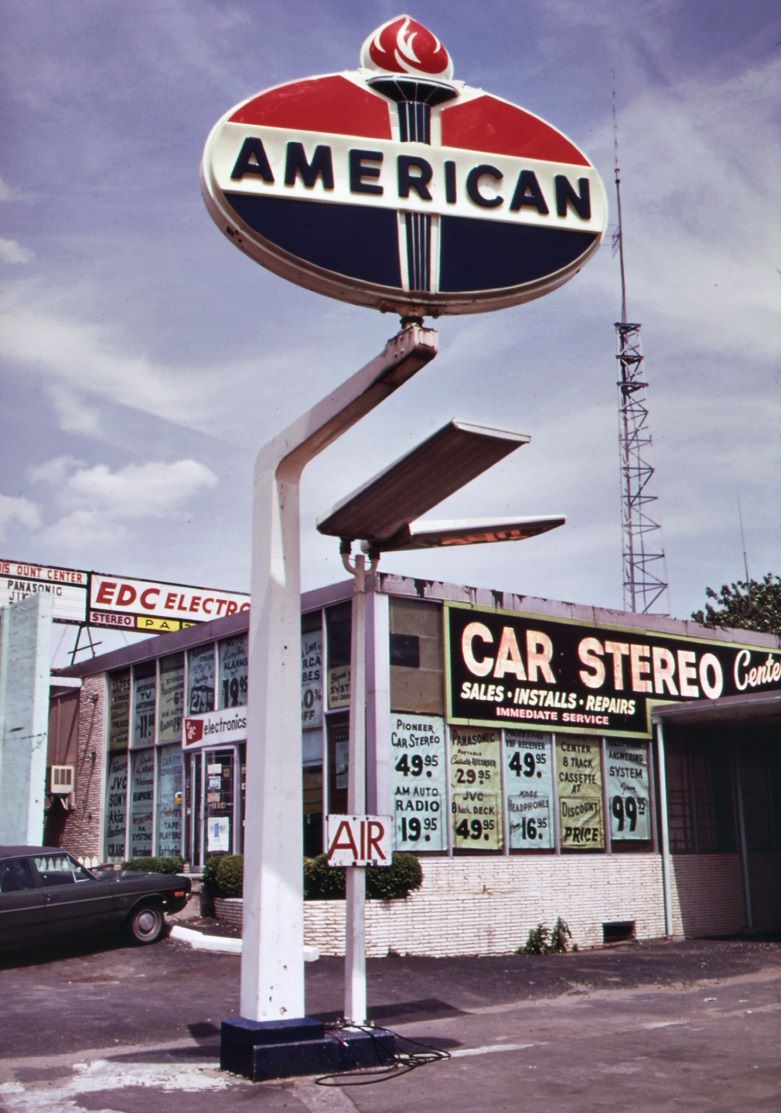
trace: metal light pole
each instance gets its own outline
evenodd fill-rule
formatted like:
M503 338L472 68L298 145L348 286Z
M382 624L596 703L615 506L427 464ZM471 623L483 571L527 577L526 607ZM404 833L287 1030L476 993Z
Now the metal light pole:
M302 863L302 771L300 709L300 557L299 484L305 465L425 365L437 354L437 332L412 322L389 341L382 353L260 450L255 466L253 498L252 580L249 652L250 682L248 712L243 948L240 1009L242 1017L253 1021L289 1020L305 1016L304 993Z
M350 717L349 722L348 785L347 812L352 815L363 815L366 811L366 709L367 701L366 666L366 561L363 554L358 554L351 566L348 546L347 551L342 551L343 564L354 577L351 624ZM363 866L345 869L345 921L346 925L344 1007L345 1020L355 1026L365 1026L367 1022L366 950L365 935L366 871Z

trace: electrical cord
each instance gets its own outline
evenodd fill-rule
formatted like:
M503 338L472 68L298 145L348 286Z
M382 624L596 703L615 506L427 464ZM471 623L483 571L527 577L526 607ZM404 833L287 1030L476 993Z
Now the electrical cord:
M378 1065L321 1076L316 1079L316 1084L324 1086L356 1086L373 1084L401 1076L425 1065L450 1058L449 1052L397 1034L386 1029L382 1029L383 1034L389 1034L411 1050L397 1048L393 1054L389 1055L379 1038L372 1038ZM342 1022L326 1029L339 1041L342 1030L360 1031L372 1037L378 1037L378 1031L371 1027Z

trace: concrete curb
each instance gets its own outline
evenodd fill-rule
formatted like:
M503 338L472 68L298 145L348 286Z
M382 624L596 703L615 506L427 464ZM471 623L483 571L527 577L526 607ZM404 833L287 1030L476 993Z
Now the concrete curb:
M196 949L206 950L217 953L242 954L242 938L237 938L214 936L192 929L184 927L179 924L174 924L171 928L169 936L191 946ZM316 962L320 956L318 947L304 946L304 962Z
M213 936L175 924L170 931L170 937L185 943L195 948L220 953L241 954L242 948L242 939L236 938Z

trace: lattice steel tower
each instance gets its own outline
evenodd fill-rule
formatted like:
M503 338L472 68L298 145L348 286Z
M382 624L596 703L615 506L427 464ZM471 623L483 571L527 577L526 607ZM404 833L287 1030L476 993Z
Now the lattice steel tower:
M653 517L654 505L658 498L655 492L654 468L651 462L652 439L650 431L647 391L640 337L641 324L628 321L626 276L624 252L617 131L614 100L615 181L618 225L613 239L619 253L621 284L621 320L615 323L620 377L618 381L619 432L623 552L623 602L625 610L642 613L669 611L665 553L662 544L660 523Z

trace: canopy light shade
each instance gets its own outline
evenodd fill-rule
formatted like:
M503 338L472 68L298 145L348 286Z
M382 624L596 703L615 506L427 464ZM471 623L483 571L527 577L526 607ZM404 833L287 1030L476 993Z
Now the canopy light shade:
M370 541L365 543L368 550L376 553L388 551L394 551L525 540L563 525L567 519L559 514L540 517L505 517L447 521L421 520L412 522L398 531L394 537L383 541Z
M316 522L319 532L348 541L359 540L380 544L381 548L405 548L422 547L409 543L396 545L386 544L405 531L409 542L411 523L531 439L528 435L502 429L453 420L437 432L343 500Z

